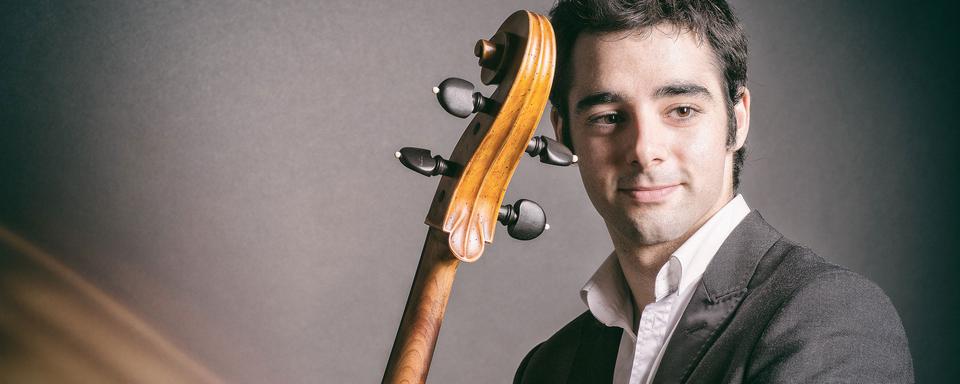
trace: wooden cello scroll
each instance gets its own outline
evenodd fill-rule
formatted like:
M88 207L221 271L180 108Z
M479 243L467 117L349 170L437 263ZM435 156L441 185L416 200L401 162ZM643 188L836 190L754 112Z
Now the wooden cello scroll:
M518 11L507 18L491 39L478 41L475 51L481 67L481 80L486 84L498 84L494 93L482 101L483 105L466 128L448 161L455 170L443 174L425 221L429 228L420 260L383 379L383 383L425 383L459 261L473 262L481 256L485 244L492 241L500 207L508 184L535 130L544 109L552 84L555 59L555 41L552 27L545 16L526 11Z

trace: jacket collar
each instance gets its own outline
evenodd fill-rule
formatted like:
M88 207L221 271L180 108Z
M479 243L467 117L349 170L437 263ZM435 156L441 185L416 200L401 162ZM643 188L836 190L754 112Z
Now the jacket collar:
M754 210L731 232L707 268L668 343L667 348L657 370L653 383L680 383L686 381L722 327L734 312L747 293L747 286L756 269L761 257L783 236L764 221L758 211Z

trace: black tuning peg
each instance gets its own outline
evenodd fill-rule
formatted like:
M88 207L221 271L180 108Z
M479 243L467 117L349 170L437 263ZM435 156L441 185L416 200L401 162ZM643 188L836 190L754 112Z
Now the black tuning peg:
M509 204L501 206L498 213L498 221L507 226L509 235L514 238L520 240L529 240L538 237L544 230L549 229L549 224L547 224L544 211L538 204L529 200L521 199L516 201L513 205Z
M409 147L405 147L394 154L404 166L416 172L426 176L432 176L439 175L452 176L455 174L457 167L455 163L444 159L440 156L431 156L431 152L425 149Z
M541 162L552 165L563 166L568 166L578 161L578 157L573 154L571 150L562 144L548 137L542 135L533 137L530 141L525 151L532 157L539 157Z
M458 78L448 78L435 87L433 89L443 109L452 115L462 118L466 118L471 114L477 112L485 112L492 106L493 102L480 93L475 91L474 85L468 81Z

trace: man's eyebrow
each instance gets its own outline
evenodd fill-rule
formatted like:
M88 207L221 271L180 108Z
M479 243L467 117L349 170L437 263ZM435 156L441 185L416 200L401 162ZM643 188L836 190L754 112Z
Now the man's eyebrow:
M679 96L683 95L699 97L709 100L713 99L712 95L706 87L692 83L673 83L657 88L653 94L654 98L661 98L673 96Z
M575 104L575 111L579 113L593 106L619 102L624 100L624 97L617 93L609 92L596 92L582 98Z

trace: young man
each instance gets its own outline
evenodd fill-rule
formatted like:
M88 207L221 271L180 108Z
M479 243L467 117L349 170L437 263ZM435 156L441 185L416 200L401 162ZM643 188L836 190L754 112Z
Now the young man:
M560 1L550 13L558 41L557 75L552 98L552 119L557 135L578 154L581 176L589 198L606 223L614 249L580 293L589 310L532 350L520 364L515 383L552 383L885 382L913 382L912 365L902 324L888 298L875 284L845 269L825 262L811 251L784 238L736 193L750 119L751 94L746 87L746 38L727 4L721 0Z

